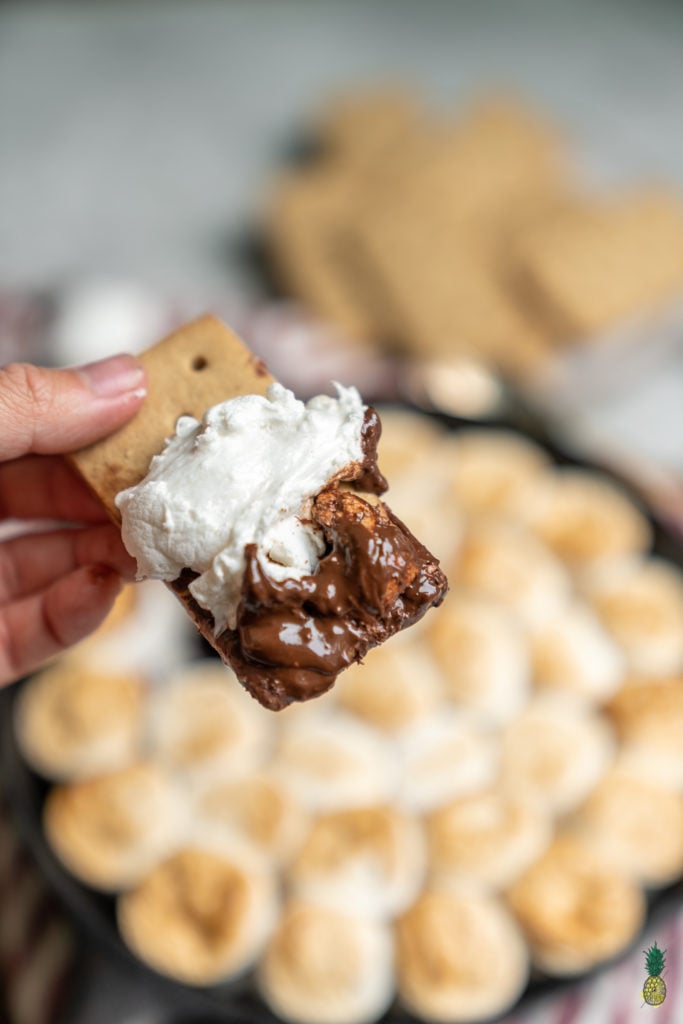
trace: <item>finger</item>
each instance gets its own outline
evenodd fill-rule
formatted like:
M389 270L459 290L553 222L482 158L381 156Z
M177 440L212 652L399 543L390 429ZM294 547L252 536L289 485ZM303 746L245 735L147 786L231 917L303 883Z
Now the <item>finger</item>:
M0 464L0 518L47 518L56 520L86 522L98 522L108 518L106 510L79 476L61 456L49 456L31 455Z
M110 569L123 578L131 580L135 577L136 563L125 550L118 530L113 524L106 523L95 526L33 533L11 539L0 545L0 605L43 589L51 583L81 567L98 564Z
M141 364L131 356L119 355L81 368L63 369L46 369L23 363L8 364L0 369L0 460L12 459L28 453L61 453L75 450L103 437L122 425L137 411L146 394L146 377Z
M108 614L121 587L121 579L113 570L99 565L80 568L52 584L43 591L0 608L0 684L7 683L26 674L92 632Z

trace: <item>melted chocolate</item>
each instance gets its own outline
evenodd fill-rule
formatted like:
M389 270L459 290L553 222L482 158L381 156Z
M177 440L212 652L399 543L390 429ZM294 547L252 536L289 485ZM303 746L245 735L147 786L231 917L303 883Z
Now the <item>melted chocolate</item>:
M300 580L275 581L264 572L255 546L249 546L238 619L239 648L243 659L242 671L249 675L252 689L255 674L267 672L292 699L306 699L329 688L340 671L364 657L368 650L399 630L417 621L432 604L439 603L445 592L446 581L435 560L382 504L374 507L355 494L333 488L321 494L314 504L312 518L322 529L331 550L320 561L317 572Z
M328 548L313 575L277 582L266 573L253 544L245 549L246 566L235 629L210 640L250 692L265 706L274 709L319 695L331 687L339 671L362 659L367 651L401 629L419 620L429 607L441 604L448 584L438 562L382 502L373 503L348 488L348 483L376 495L385 491L387 484L377 466L377 444L381 429L378 413L368 408L363 427L363 460L349 479L335 481L313 500L310 519L321 530ZM192 609L204 637L207 616L192 599L187 588L195 574L186 572L171 586Z
M364 457L359 474L353 480L357 489L379 495L383 493L388 489L388 485L377 464L377 448L381 433L381 424L379 416L374 408L368 407L365 413L361 436L361 444Z

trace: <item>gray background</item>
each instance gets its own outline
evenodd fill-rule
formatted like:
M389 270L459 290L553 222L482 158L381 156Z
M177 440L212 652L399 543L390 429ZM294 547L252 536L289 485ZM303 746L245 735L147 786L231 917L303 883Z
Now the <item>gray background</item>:
M236 253L236 241L261 210L262 196L290 141L328 90L394 78L413 82L430 102L455 109L474 92L494 86L513 87L548 109L564 126L591 177L609 180L645 174L683 182L683 4L661 0L511 0L326 2L322 0L237 0L233 2L54 2L0 2L0 286L57 285L87 276L115 275L169 290L211 294L220 288L245 299L258 292L258 283Z

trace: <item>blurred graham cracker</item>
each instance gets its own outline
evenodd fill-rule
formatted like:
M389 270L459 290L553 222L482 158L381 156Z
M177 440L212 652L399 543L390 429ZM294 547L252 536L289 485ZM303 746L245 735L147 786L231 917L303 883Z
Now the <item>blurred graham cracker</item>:
M501 240L515 229L525 210L530 216L565 192L566 166L557 134L530 108L506 97L482 101L457 121L427 119L405 95L378 91L334 100L319 121L318 132L327 156L282 178L272 197L266 229L271 260L284 290L300 299L322 318L337 325L348 337L367 342L386 342L429 355L484 349L486 359L495 348L510 362L526 365L545 354L545 342L495 275ZM452 268L451 278L445 280L443 263Z
M400 225L392 233L392 244L368 250L368 272L381 278L394 319L393 335L404 350L428 358L439 358L456 355L520 371L548 355L549 345L545 334L506 290L489 255L441 228L428 228L422 223L416 223L400 238Z
M376 320L346 270L343 243L343 232L354 205L355 182L352 176L339 173L339 169L326 165L296 172L281 180L273 195L265 226L269 254L278 283L289 294L297 298L322 319L338 327L352 340L372 339L378 333Z
M369 186L387 181L394 164L393 154L422 136L424 116L414 94L394 88L376 88L333 97L321 108L312 128L318 145L318 157L281 176L272 193L264 224L268 255L281 288L300 300L322 319L340 328L351 341L376 342L382 338L385 326L383 309L364 276L357 271L353 250L354 236L349 230L363 206L363 195Z
M397 157L388 183L377 179L376 189L366 188L363 207L354 223L357 259L390 312L391 335L405 351L430 358L457 355L477 358L513 374L527 374L552 356L552 344L543 323L525 308L509 285L505 250L521 226L544 216L547 210L567 202L574 188L558 136L534 111L512 100L500 99L480 103L458 122L438 126Z
M118 524L121 518L114 499L118 492L139 482L147 473L152 457L163 449L165 439L173 434L178 417L187 413L200 420L209 407L237 395L253 393L264 394L272 379L265 366L224 323L212 316L205 316L188 323L140 355L148 376L148 396L136 416L112 435L70 456L71 462L105 506L112 519Z
M642 187L608 198L587 198L549 216L520 233L514 247L517 284L525 298L548 324L559 339L574 342L589 340L613 329L620 323L683 296L683 199L664 188Z
M577 181L566 140L546 117L525 101L503 93L468 104L457 118L420 110L404 88L363 90L336 97L321 108L314 124L320 146L316 163L295 177L298 194L273 244L286 288L353 338L387 344L415 360L473 359L524 387L538 383L587 347L580 342L610 336L640 319L666 311L683 293L683 202L664 190L639 188L619 197L598 197Z
M444 223L454 230L479 229L515 214L515 204L564 191L570 186L571 175L562 141L554 129L530 107L519 101L506 97L492 97L471 106L465 114L456 119L443 118L421 126L422 130L399 141L387 155L388 173L377 177L375 191L368 194L363 217L373 227L373 210L377 210L380 229L390 210L392 217L400 218L404 210L418 216Z
M318 111L312 125L312 131L325 156L343 161L347 166L362 167L366 162L376 160L386 146L390 146L396 139L413 130L425 115L416 93L401 86L387 84L383 86L338 93L328 98Z

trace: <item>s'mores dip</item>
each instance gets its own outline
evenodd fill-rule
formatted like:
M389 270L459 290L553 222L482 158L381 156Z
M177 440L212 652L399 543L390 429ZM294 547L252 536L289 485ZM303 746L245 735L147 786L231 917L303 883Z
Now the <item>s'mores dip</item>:
M251 658L260 680L244 688L215 656L190 659L143 681L114 763L101 763L98 748L111 744L119 716L85 716L87 729L60 732L79 764L32 764L53 786L46 803L45 836L64 868L115 906L121 942L144 964L227 1008L236 996L284 1024L486 1023L524 1005L556 978L575 978L620 956L637 942L653 901L683 877L683 656L680 652L681 571L653 546L658 531L638 503L603 475L570 466L529 438L503 429L446 429L440 420L397 408L383 410L378 465L392 480L392 506L441 556L452 586L441 607L349 666L336 683L309 659L325 656L329 637L366 639L371 628L355 607L341 616L346 633L323 633L308 602L312 579L324 588L346 556L400 526L373 495L372 415L350 388L305 405L276 385L241 344L210 324L185 329L147 354L151 395L134 426L76 459L118 523L142 480L168 485L154 474L153 457L183 449L172 469L181 479L184 508L166 505L168 531L190 518L169 584L184 604L154 582L142 585L187 612L239 676L242 651L274 634L298 660L286 667ZM245 374L229 400L254 397L280 447L260 490L252 485L259 445L245 440L225 460L235 472L225 485L218 455L201 488L186 486L184 463L224 428L205 412L218 408L241 365ZM65 692L64 711L85 707L81 692L87 685L81 662L69 687L34 679L16 719L28 761L41 725ZM192 546L202 531L201 516L229 506L244 562L195 564ZM376 587L375 641L405 610L412 585L396 574L392 593ZM150 528L149 559L170 558L157 518ZM346 536L325 514L362 508ZM201 605L224 566L225 583L212 610ZM321 491L296 504L321 463ZM351 563L363 589L377 578ZM272 520L257 517L275 505L287 514ZM336 427L311 433L313 417ZM244 530L259 522L250 552ZM330 626L337 614L328 588ZM331 458L316 461L321 441Z
M75 464L121 526L124 543L137 562L139 578L163 579L182 600L199 629L233 669L250 694L274 711L329 690L339 672L442 601L448 585L436 559L378 497L388 487L377 466L377 444L381 428L377 412L364 405L356 388L336 385L336 396L320 395L304 403L270 377L266 369L222 323L206 316L160 342L143 357L150 380L149 397L140 415L118 434L74 457Z

